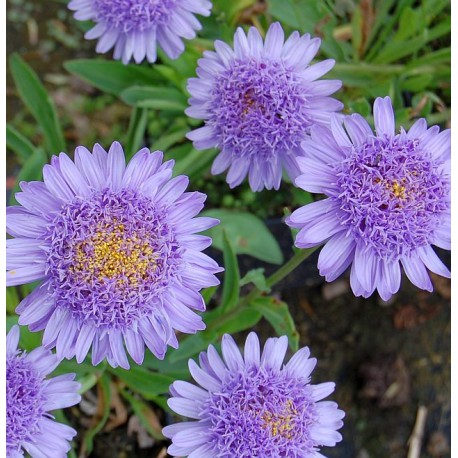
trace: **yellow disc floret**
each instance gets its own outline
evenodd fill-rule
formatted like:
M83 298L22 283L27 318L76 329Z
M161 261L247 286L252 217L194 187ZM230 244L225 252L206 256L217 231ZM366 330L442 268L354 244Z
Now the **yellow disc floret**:
M293 437L293 433L295 426L295 418L297 417L298 413L292 401L288 400L281 411L277 413L272 413L268 411L264 411L261 417L264 422L263 427L269 429L273 437L279 435L287 439L291 439Z
M123 224L115 222L113 225L99 224L96 231L89 237L76 245L74 261L72 270L76 273L81 273L86 276L86 280L96 279L103 281L115 279L118 286L135 286L140 280L145 278L149 270L155 268L156 258L152 248L148 242L140 238L136 232L127 232Z

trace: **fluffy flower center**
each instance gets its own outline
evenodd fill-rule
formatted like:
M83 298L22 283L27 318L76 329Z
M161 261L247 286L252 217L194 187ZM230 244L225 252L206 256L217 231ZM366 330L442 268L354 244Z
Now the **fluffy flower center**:
M141 239L135 230L129 233L123 224L118 224L114 219L112 227L105 222L98 225L94 233L85 240L77 243L75 247L75 259L72 267L73 273L86 275L88 280L95 278L102 281L115 279L117 287L133 286L146 279L149 269L154 269L155 263L155 257L152 246L147 242Z
M263 369L253 369L229 375L220 392L212 393L204 408L203 418L209 417L211 421L211 439L215 447L215 456L220 457L234 456L243 457L264 457L268 456L291 457L302 457L313 451L316 445L310 435L310 427L317 422L317 414L315 404L311 397L310 388L306 381L291 377L285 372L273 372Z
M306 134L304 127L309 126L312 122L308 113L307 95L298 74L287 68L281 60L258 60L254 58L235 59L229 68L220 74L216 79L211 100L210 117L206 124L212 126L218 135L219 147L227 149L238 155L268 157L276 153L290 150L300 145Z
M80 322L90 322L97 326L116 327L130 326L132 322L152 312L160 297L163 289L176 274L180 264L181 253L172 230L168 224L166 210L156 207L150 199L127 189L117 192L106 190L95 194L87 199L78 199L65 205L49 227L50 248L47 261L49 284L56 300L56 305L69 309Z
M7 414L6 427L7 446L13 448L19 448L22 442L28 438L32 437L40 432L39 422L45 411L43 407L45 399L42 391L42 378L36 372L31 364L20 355L16 355L8 359L6 365L6 410Z
M158 25L163 25L167 23L176 4L176 0L94 0L94 6L97 16L97 21L104 21L111 28L121 29L125 32L134 31L141 31L150 29Z
M262 413L261 417L264 423L264 427L270 430L271 435L274 437L279 435L286 439L292 439L296 421L296 417L298 416L298 412L291 400L287 400L279 412L271 412L267 410Z
M340 212L342 223L348 226L356 238L361 240L383 258L397 259L418 247L428 244L433 233L448 207L449 185L438 163L421 149L418 140L408 140L402 134L391 138L373 138L361 146L355 147L338 169L339 195L334 197L339 201L342 212Z

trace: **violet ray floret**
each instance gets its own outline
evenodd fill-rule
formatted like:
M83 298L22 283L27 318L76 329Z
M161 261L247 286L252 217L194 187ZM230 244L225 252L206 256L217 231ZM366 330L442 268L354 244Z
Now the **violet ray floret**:
M247 338L243 356L231 336L224 334L222 342L222 360L213 346L199 356L200 366L190 359L189 365L191 374L200 387L184 381L173 382L170 389L172 396L168 402L171 409L179 414L194 420L166 426L162 432L173 441L167 452L173 456L187 456L191 458L226 458L236 456L242 458L275 458L279 457L298 458L324 456L318 453L320 445L333 446L343 438L337 431L342 427L344 414L333 401L321 401L334 391L334 383L310 384L310 375L316 364L316 358L309 358L310 352L306 347L299 350L287 364L283 364L288 344L287 336L268 339L262 352L257 335L253 331Z
M32 457L65 457L71 447L69 443L76 434L74 429L66 425L54 421L52 416L49 412L58 409L69 407L79 403L81 398L78 392L80 384L74 381L75 374L66 374L51 378L46 377L58 366L59 360L51 351L41 347L36 348L28 354L18 348L20 329L16 324L7 335L6 378L6 453L8 458L18 458L24 456L24 450Z
M202 318L191 310L203 311L206 307L199 290L219 284L215 274L222 270L211 258L200 252L211 244L211 238L195 234L218 224L217 220L207 217L195 218L202 209L207 196L198 192L184 192L190 180L185 176L172 177L173 161L162 163L163 152L151 152L145 148L139 151L126 166L121 144L114 142L108 153L99 145L95 146L92 154L84 147L77 147L74 162L63 152L43 169L44 182L21 183L22 191L15 196L21 205L7 208L7 229L15 239L7 240L7 285L16 285L41 280L41 284L18 305L19 323L30 327L32 331L44 330L43 342L48 348L56 347L58 357L83 360L92 347L92 364L99 364L105 357L112 366L129 367L125 349L137 363L143 362L145 345L159 358L163 358L168 345L178 347L175 331L194 333L205 328Z
M298 160L302 173L296 180L297 185L307 191L325 194L327 198L302 207L291 214L286 221L290 226L300 229L296 237L296 246L305 249L325 242L318 261L319 272L329 281L334 280L351 265L350 283L354 293L368 298L376 288L383 300L387 300L399 290L401 279L401 265L412 284L432 292L432 284L427 270L449 278L450 274L430 245L450 250L451 207L450 202L450 129L440 132L438 125L428 129L425 119L418 119L407 132L402 128L396 134L394 114L390 97L376 99L374 106L375 134L365 120L358 114L333 119L329 130L321 127L312 128L311 136L302 143L307 156Z
M228 169L227 180L231 188L237 186L248 176L250 186L253 191L279 188L284 168L292 180L300 173L295 159L303 154L301 144L313 125L329 125L331 113L342 110L343 104L329 96L342 86L339 80L318 80L333 67L334 61L330 59L310 65L319 48L320 40L308 34L301 36L295 31L285 42L283 29L278 22L269 27L264 42L256 28L251 27L247 35L239 27L234 38L234 50L222 41L215 41L215 52L206 51L203 58L198 61L197 78L191 78L188 82L188 89L191 95L186 113L191 117L204 120L206 125L187 134L197 149L216 147L220 152L213 164L212 173L219 174Z

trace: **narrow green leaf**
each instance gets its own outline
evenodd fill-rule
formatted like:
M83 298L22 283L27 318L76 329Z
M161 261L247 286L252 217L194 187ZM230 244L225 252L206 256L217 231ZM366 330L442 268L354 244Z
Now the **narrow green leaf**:
M168 392L170 384L174 381L173 377L149 370L141 366L134 365L128 370L120 368L108 368L109 371L115 375L134 391L138 392L146 399L154 398L158 395Z
M213 160L218 153L217 149L212 149L205 151L198 151L193 148L191 144L187 143L174 149L168 150L167 155L168 160L174 158L176 162L173 170L174 176L182 174L188 175L191 179L202 175L204 171L209 169Z
M19 303L19 298L18 294L17 289L16 287L7 287L6 290L6 313L9 315L14 315L15 311L16 308Z
M209 230L207 234L211 236L213 240L213 246L221 250L223 249L223 231L226 231L228 238L237 254L247 254L264 261L275 264L281 264L283 261L283 255L278 243L266 226L259 218L252 214L243 212L238 212L222 209L217 209L203 212L203 215L213 217L221 220L220 224Z
M189 132L189 128L181 128L181 127L177 129L176 126L170 131L168 131L154 142L151 147L152 150L168 151L170 147L174 145L179 142L182 142L185 138L186 133ZM187 142L186 145L191 150L191 146Z
M15 194L20 191L19 184L20 182L25 181L29 182L32 181L37 181L42 179L42 171L44 166L47 162L48 158L42 149L36 149L33 153L24 163L16 179L16 183L12 193L10 203L11 205L16 204Z
M200 292L204 300L205 304L207 304L208 305L211 299L212 299L218 288L218 286L214 286L214 287L205 288Z
M266 282L266 278L264 274L265 268L256 268L258 269L253 269L248 272L240 281L240 286L243 286L252 283L256 286L256 288L262 292L269 293L271 289Z
M165 439L161 432L162 428L156 416L149 406L145 403L132 395L126 390L120 390L120 394L128 401L132 408L135 414L139 419L149 434L155 439L160 441Z
M288 335L289 345L293 351L297 351L299 346L299 335L297 330L296 330L294 321L291 315L287 304L272 297L261 297L252 302L249 306L260 312L264 317L273 327L278 336L284 335Z
M84 457L85 456L90 455L93 449L93 441L95 436L102 430L106 423L109 417L111 400L111 395L110 380L107 374L104 374L98 381L99 392L101 396L98 401L103 403L103 414L99 421L91 428L85 433L83 440L83 449L85 453Z
M42 344L42 332L30 332L27 326L20 326L20 334L19 347L29 352L36 348ZM18 315L10 315L6 317L6 325L7 333L14 325L18 324Z
M128 104L139 107L178 112L183 113L187 106L187 100L183 93L174 88L168 87L135 86L132 86L122 91L120 95L121 99Z
M225 333L231 334L251 328L257 324L263 315L257 310L251 307L245 307L238 309L234 309L225 315L221 315L217 313L212 314L213 321L209 323L207 329L184 339L177 350L170 352L169 361L173 363L192 357L201 351L206 349L209 345L214 343ZM206 315L206 321L208 321L209 312Z
M134 107L131 116L127 136L126 149L125 147L126 155L126 159L128 160L140 149L144 142L145 133L147 124L148 114L148 108L140 108Z
M149 67L131 64L126 66L122 62L102 59L78 59L76 60L67 61L63 64L65 69L95 87L105 92L118 96L124 90L133 85L149 85L156 84L164 80L153 68Z
M11 149L17 156L19 160L23 163L27 160L33 155L36 149L28 139L26 138L12 126L9 124L7 124L6 131L6 142L7 148Z
M9 60L11 72L17 89L21 99L34 117L41 128L43 133L47 152L49 156L66 150L66 147L63 133L55 107L54 103L34 71L17 53L11 55Z
M224 276L223 289L221 303L221 308L223 312L231 309L238 303L240 288L240 277L238 261L232 246L231 242L228 237L226 231L223 231L223 252L225 273Z

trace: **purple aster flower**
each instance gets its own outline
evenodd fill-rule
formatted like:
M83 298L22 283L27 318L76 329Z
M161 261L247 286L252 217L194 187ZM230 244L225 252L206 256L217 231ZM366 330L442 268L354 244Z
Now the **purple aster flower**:
M257 335L253 332L247 337L243 357L232 337L226 334L222 341L222 360L213 346L209 346L208 351L200 354L200 367L193 360L189 360L189 368L192 376L201 387L182 381L175 381L170 390L173 396L168 402L171 409L181 415L196 420L174 424L164 428L163 433L173 441L167 452L173 456L187 456L191 458L270 458L285 457L292 458L317 457L325 458L318 451L319 445L333 446L343 438L337 431L343 424L344 412L338 409L336 402L320 401L334 391L335 384L330 382L317 385L310 385L310 375L316 364L316 358L309 358L310 353L307 347L300 349L285 366L283 362L288 346L287 336L268 339L262 352Z
M394 115L390 97L376 99L374 106L375 135L366 121L358 113L345 117L342 122L335 117L331 124L331 130L320 127L313 128L310 137L302 144L309 157L297 159L303 174L296 179L296 184L307 191L326 194L328 198L305 206L293 212L287 220L287 224L300 229L295 242L297 247L306 248L327 242L319 255L318 268L327 281L333 281L352 263L350 281L353 292L358 296L369 297L376 288L383 299L387 300L400 288L401 264L410 282L421 288L432 292L432 284L426 269L448 278L451 274L435 253L431 245L450 250L451 237L450 176L450 129L440 132L438 125L428 129L425 119L418 119L407 133L402 127L396 135Z
M84 359L92 344L92 361L95 366L106 357L112 366L129 367L124 345L134 361L140 364L143 360L145 344L159 358L163 358L168 345L179 346L173 329L186 333L194 333L205 328L201 318L190 309L202 311L206 308L199 290L219 283L214 274L221 270L213 260L201 252L211 244L211 238L194 234L214 226L218 221L209 217L194 218L202 209L206 196L198 192L184 192L190 180L185 176L172 177L173 160L162 164L163 152L151 152L146 148L139 151L126 167L124 153L120 144L115 141L108 153L99 145L95 145L92 154L84 147L76 148L75 163L63 152L43 168L44 182L21 183L22 192L15 195L21 205L7 208L7 230L15 239L7 240L7 285L17 285L38 280L43 281L17 308L20 324L29 326L32 331L44 330L43 345L55 348L59 357L72 358L75 354L78 363Z
M46 457L65 458L71 447L68 442L76 435L76 431L71 427L54 421L50 411L65 408L79 403L81 398L78 392L80 384L74 381L75 374L66 374L51 378L45 379L58 365L59 359L48 350L43 347L38 347L28 354L18 349L20 331L18 326L14 326L8 334L6 340L6 453L9 458L18 458L23 456L23 449L33 457L39 458Z
M184 51L184 44L181 38L190 39L195 38L197 30L201 30L201 25L194 15L209 16L213 4L207 0L71 0L68 7L75 12L74 17L82 21L91 20L97 24L85 34L85 39L99 39L96 49L98 53L105 53L114 47L114 59L121 59L125 65L133 58L136 63L142 62L145 58L152 63L156 62L158 44L170 58L175 59Z
M197 73L199 77L188 80L188 89L192 97L189 101L191 106L185 111L189 116L204 120L206 125L187 134L197 149L216 147L221 150L213 164L212 173L219 174L228 169L227 181L231 188L240 184L248 174L250 188L255 191L280 187L283 166L292 180L300 173L294 158L304 155L300 145L313 124L325 125L329 123L331 113L342 109L342 103L328 96L341 87L341 80L317 80L334 66L334 60L329 59L310 66L311 61L319 49L321 39L311 38L309 34L301 36L296 30L285 42L283 29L279 23L273 23L267 32L264 42L256 28L250 27L247 37L241 27L237 30L234 39L234 50L222 41L215 41L215 52L204 51L204 58L199 59Z

